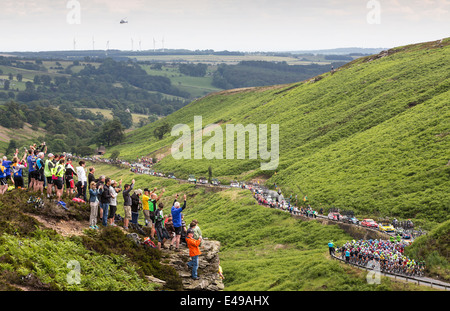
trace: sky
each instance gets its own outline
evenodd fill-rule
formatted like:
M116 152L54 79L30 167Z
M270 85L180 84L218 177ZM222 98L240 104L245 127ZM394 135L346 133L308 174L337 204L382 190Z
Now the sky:
M88 50L104 50L109 45L110 49L128 50L175 49L258 52L263 51L289 51L327 49L347 47L378 48L388 48L450 37L450 0L229 0L0 0L0 52L23 51ZM123 18L129 23L119 24Z

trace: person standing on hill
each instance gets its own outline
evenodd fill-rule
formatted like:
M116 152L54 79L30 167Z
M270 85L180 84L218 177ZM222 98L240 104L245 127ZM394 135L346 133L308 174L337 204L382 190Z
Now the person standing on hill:
M3 161L0 157L0 195L2 195L7 191L8 185L7 179L6 168L3 164Z
M16 155L13 159L13 161L11 167L11 174L13 177L13 182L16 189L23 189L24 187L23 173L23 169L27 167L26 164L26 151L21 161Z
M105 183L106 176L102 175L100 177L96 183L97 190L99 190L99 192L101 188ZM99 213L100 221L102 221L103 217L103 209L101 208L101 204L99 201ZM99 200L100 202L100 197Z
M81 195L79 192L76 197L78 198L81 196L85 202L86 201L87 201L86 193L87 185L87 180L85 168L86 165L84 161L83 160L79 161L79 165L76 169L76 174L78 178L78 181L81 182Z
M160 202L157 209L155 213L155 229L158 241L158 249L161 250L161 245L165 248L164 244L166 240L170 238L168 233L166 229L164 227L164 218L163 211L164 203Z
M54 155L51 153L48 154L48 158L45 162L44 169L44 175L46 179L47 187L47 198L50 198L52 195L53 182L52 177L52 169L54 168L55 164L54 159Z
M172 216L170 213L164 222L164 226L168 233L169 237L171 240L171 242L169 248L171 250L176 242L176 237L175 230L173 226Z
M139 213L140 197L142 195L142 191L143 190L139 189L135 191L134 192L131 196L132 203L131 204L131 222L136 228L138 225Z
M128 230L129 221L132 219L132 212L131 208L132 204L132 201L130 193L133 189L134 188L135 180L133 179L131 183L131 185L127 184L124 185L124 189L122 193L124 201L124 230Z
M331 240L328 244L329 249L329 253L331 257L334 253L335 251L335 250L333 241Z
M191 276L192 279L196 280L200 279L199 278L197 274L199 262L199 255L201 255L201 252L199 247L202 240L202 236L197 240L196 241L193 237L194 235L194 231L190 228L187 232L186 242L189 249L189 255L191 259L191 261L187 263L188 267L192 269Z
M219 262L219 267L218 272L219 276L222 280L226 278L224 276L223 274L223 270L220 264L220 259Z
M155 233L156 232L154 226L155 219L156 203L162 196L165 191L164 188L158 198L155 193L157 189L155 187L153 191L151 191L147 188L144 189L144 194L142 197L142 201L143 211L145 219L146 225L147 226L151 228L151 238L154 239Z
M6 176L6 188L5 192L7 191L8 185L8 179L12 178L11 177L11 167L12 161L7 160L7 157L5 156L3 156L2 165L3 165L5 169L4 168L4 173ZM17 148L16 151L17 152L18 152Z
M192 228L194 232L194 239L200 239L198 238L202 237L202 232L198 224L198 220L194 219L194 221L193 219L190 225L190 228Z
M202 238L202 233L198 225L198 224L197 220L194 220L190 223L188 231L191 230L194 232L193 238L196 240Z
M107 226L107 222L109 205L111 197L110 190L111 181L109 177L107 177L104 184L100 186L99 190L100 198L100 202L101 208L103 211L102 224L105 228Z
M98 229L97 222L99 200L98 198L99 192L94 181L92 181L89 188L89 192L90 196L89 201L91 209L90 218L90 228L93 229Z
M150 217L149 201L150 197L150 191L148 188L144 188L144 191L142 197L142 207L144 216L145 226L149 227L152 229L151 231L153 234L152 221Z
M72 161L69 157L65 166L65 176L66 192L67 196L73 195L74 193L75 184L74 181L74 175L76 176L75 170L72 165Z
M176 193L174 202L171 211L173 222L174 230L175 228L176 240L175 251L179 251L179 247L181 236L182 224L181 213L186 207L186 194L184 194L184 203L182 207L180 207L180 203L178 201L177 203L178 193L177 195Z
M45 183L44 168L45 164L44 157L44 152L40 152L37 154L36 165L36 177L37 177L35 185L36 185L35 191L37 192L39 191L41 192L41 196L43 196L44 190L44 181Z
M54 176L53 181L55 188L56 186L56 191L57 201L61 200L63 194L64 182L65 166L64 168L65 159L61 158L55 166L52 171L52 175Z
M109 208L108 219L109 225L114 226L116 226L114 222L115 215L117 210L117 198L118 194L121 190L121 188L122 180L120 180L118 184L115 180L111 181L110 192L111 196Z
M99 180L95 179L94 172L95 174L95 169L94 167L90 167L89 170L88 178L88 182L89 188L92 182L93 182L97 183L98 181Z
M35 150L31 147L28 151L28 157L26 158L28 167L28 189L34 190L36 185L36 167L35 165L37 158L35 154Z
M151 221L155 224L156 219L157 203L161 198L165 191L165 189L162 189L162 191L158 197L156 193L157 188L155 187L153 192L150 195L150 199L148 200L149 206L149 212ZM156 232L156 229L153 225L152 227L151 232L151 237L153 240Z

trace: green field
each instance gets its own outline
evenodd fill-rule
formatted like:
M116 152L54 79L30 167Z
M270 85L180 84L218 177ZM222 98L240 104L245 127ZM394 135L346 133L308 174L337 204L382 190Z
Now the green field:
M193 97L201 97L209 93L218 91L222 90L212 85L212 73L213 69L209 68L206 76L202 77L194 77L183 74L180 73L177 65L164 65L161 70L151 69L151 65L140 65L150 75L158 75L166 77L170 79L174 85L185 91L189 92Z
M93 108L78 108L76 109L81 110L85 109L90 111L95 114L98 112L102 114L107 120L112 120L113 118L113 113L112 111L107 109ZM131 130L137 127L136 125L140 122L141 119L148 119L148 116L143 114L131 113L132 116L133 126L130 130Z
M135 58L139 61L148 61L172 63L184 62L195 63L205 63L209 65L215 65L223 63L231 65L234 65L242 61L251 61L286 62L291 65L302 65L314 63L319 64L330 64L330 61L326 61L323 57L317 56L308 56L306 57L312 61L305 61L293 56L272 56L253 53L255 54L239 55L160 55L138 56L129 56Z

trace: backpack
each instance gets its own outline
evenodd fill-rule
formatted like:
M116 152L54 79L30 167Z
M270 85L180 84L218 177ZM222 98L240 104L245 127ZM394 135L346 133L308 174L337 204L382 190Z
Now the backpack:
M72 201L79 203L86 203L83 199L79 198L73 198Z
M57 177L61 177L63 176L59 176L61 172L61 170L64 170L64 166L61 164L59 164L55 166L52 170L52 179L54 180L59 178Z
M44 203L42 199L39 197L30 196L26 203L30 204L33 203L34 208L42 208L44 207Z
M156 246L152 240L148 237L144 238L144 243L143 241L144 246L152 248L156 248Z
M105 185L104 185L101 195L100 194L101 203L109 203L109 201L111 197L109 190L109 187Z
M123 221L124 219L120 214L116 214L115 217L115 221Z
M36 198L36 199L34 203L34 208L42 208L44 207L44 203L42 199L40 197Z

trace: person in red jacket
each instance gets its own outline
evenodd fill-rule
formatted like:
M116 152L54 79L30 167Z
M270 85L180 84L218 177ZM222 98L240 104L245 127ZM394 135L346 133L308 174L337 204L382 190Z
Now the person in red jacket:
M201 253L199 246L202 240L202 236L197 240L196 241L193 237L194 235L194 231L190 228L187 232L186 242L189 249L189 256L191 257L191 261L187 263L188 267L193 269L192 270L191 279L197 280L199 279L197 273L199 256Z

